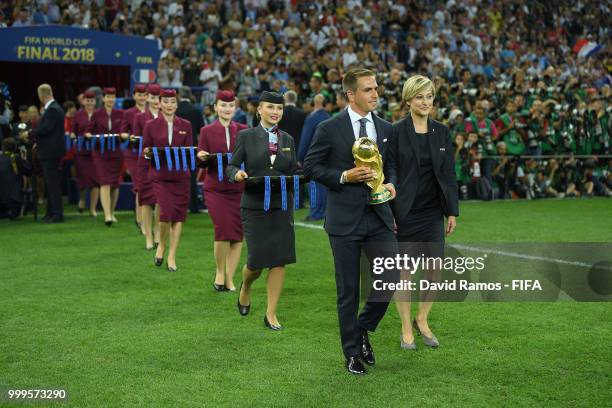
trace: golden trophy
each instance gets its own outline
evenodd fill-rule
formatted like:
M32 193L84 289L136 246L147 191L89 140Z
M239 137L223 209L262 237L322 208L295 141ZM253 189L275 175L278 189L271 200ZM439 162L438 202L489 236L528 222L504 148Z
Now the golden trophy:
M371 189L370 198L368 204L373 205L384 203L392 199L392 193L383 186L384 179L382 159L376 143L367 138L363 137L357 139L353 145L352 149L352 153L355 160L355 165L368 167L376 172L376 178L365 183Z

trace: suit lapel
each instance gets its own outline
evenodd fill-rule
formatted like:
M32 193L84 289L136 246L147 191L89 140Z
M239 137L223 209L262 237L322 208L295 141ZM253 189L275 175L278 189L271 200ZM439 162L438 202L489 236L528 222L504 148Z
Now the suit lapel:
M340 123L341 127L341 132L342 136L351 147L351 149L355 141L355 137L352 123L350 117L346 108L339 116Z
M430 154L434 171L436 173L439 165L439 161L440 157L439 151L435 151L436 147L441 146L438 142L437 144L438 136L432 123L431 119L428 119L428 141Z
M408 143L413 152L413 154L417 161L417 168L420 168L420 155L416 132L414 126L411 116L409 114L405 123L407 137Z
M267 132L260 123L256 128L256 136L258 139L257 143L255 144L260 151L260 154L264 156L264 157L268 157L268 163L272 164L269 158L269 137Z

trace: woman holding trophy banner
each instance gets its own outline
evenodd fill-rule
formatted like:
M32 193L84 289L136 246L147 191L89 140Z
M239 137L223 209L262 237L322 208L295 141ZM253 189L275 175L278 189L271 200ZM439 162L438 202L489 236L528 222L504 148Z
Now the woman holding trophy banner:
M186 214L189 203L190 183L190 170L185 166L182 170L179 165L180 160L175 160L179 147L191 148L192 140L192 128L189 122L176 116L177 105L176 90L162 90L160 99L161 115L145 124L143 135L143 155L150 160L155 159L156 167L149 167L147 176L151 179L156 202L159 206L160 232L160 240L154 259L155 266L161 266L168 241L170 241L167 263L168 271L173 272L177 271L176 260L176 254L182 230L182 225L186 218ZM161 148L165 149L165 155L157 151ZM172 169L172 162L177 165ZM186 158L182 160L186 165ZM161 161L164 165L158 166ZM175 154L173 159L171 152Z
M248 315L250 308L251 285L260 275L263 268L270 268L267 280L268 303L264 323L270 330L278 330L282 328L276 316L277 307L284 281L285 265L295 263L295 241L292 209L290 205L284 211L287 202L293 202L292 195L281 180L280 186L270 184L270 177L279 176L292 176L297 167L297 162L294 142L292 137L279 129L277 125L282 117L284 105L283 95L272 92L263 92L259 100L258 113L262 121L257 127L241 131L238 135L232 158L229 163L226 171L227 177L235 182L247 182L241 201L241 214L248 251L247 263L243 269L243 279L238 300L238 308L241 315ZM249 183L249 178L267 176L265 186L260 183ZM244 162L244 170L240 168Z
M385 159L384 172L388 181L396 187L398 197L391 203L397 227L397 242L434 243L425 246L426 256L443 256L444 235L452 233L455 228L458 211L458 190L455 173L454 152L448 128L441 123L429 118L435 96L435 89L431 80L421 75L415 75L408 79L404 85L402 93L403 102L409 107L410 111L407 117L393 125L393 131ZM401 347L405 349L416 349L412 328L421 334L426 346L437 347L439 342L428 326L428 316L433 303L433 293L421 293L421 302L415 319L411 323L410 302L403 299L396 303L402 323ZM426 271L428 280L438 280L439 271ZM443 219L447 216L447 225L445 230Z

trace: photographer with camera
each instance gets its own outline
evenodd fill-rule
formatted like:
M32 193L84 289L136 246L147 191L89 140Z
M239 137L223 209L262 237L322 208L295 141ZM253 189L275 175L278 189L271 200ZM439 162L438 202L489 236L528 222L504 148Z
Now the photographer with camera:
M465 200L469 198L469 193L471 181L469 162L469 151L463 133L456 133L454 138L455 158L455 170L457 183L459 187L459 195L461 200Z
M561 121L560 116L558 113L561 107L553 100L547 100L542 105L542 133L541 150L543 155L550 155L556 153L559 143L561 128Z
M541 142L543 129L542 123L543 125L544 119L542 109L542 103L540 100L536 99L529 110L529 113L527 125L527 149L526 154L534 156L542 156Z
M487 104L485 100L481 100L476 103L474 111L466 121L465 129L466 133L478 133L478 143L482 146L481 156L491 156L496 154L495 144L498 139L499 133L495 125L487 116ZM490 183L494 162L491 158L483 158L480 163L480 167L482 174Z
M515 116L516 112L516 106L514 100L511 99L506 102L506 112L495 122L499 130L499 134L506 146L508 154L513 155L519 155L523 154L525 147L523 139L517 129L517 122L520 120Z
M592 153L597 154L610 154L610 113L605 110L603 104L602 97L595 97L591 104L590 109L587 111L585 121L586 130L589 135L589 140L591 141Z
M4 93L5 92L0 92L0 142L5 138L11 136L10 131L10 123L12 119L13 113L12 115L11 102ZM0 87L1 85L4 91L4 87L2 83L0 83Z
M19 148L15 139L11 137L2 139L0 155L0 218L16 219L20 214L24 199L24 187L23 183L24 177L31 174L31 167L27 160L27 153L25 149Z

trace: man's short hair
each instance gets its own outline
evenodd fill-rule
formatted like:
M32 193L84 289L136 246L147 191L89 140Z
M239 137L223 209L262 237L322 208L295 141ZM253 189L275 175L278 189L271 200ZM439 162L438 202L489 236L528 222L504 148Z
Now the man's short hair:
M296 104L297 102L298 96L296 92L292 90L288 90L284 95L284 97L285 103Z
M345 74L342 82L343 90L345 93L349 91L356 92L357 88L358 79L364 77L375 77L375 73L371 70L363 68L353 68L348 71Z
M182 99L186 99L193 100L192 97L192 93L190 88L186 86L183 86L179 88L179 98Z
M53 95L52 89L50 85L45 83L39 86L37 90L39 95L48 97L52 97Z

